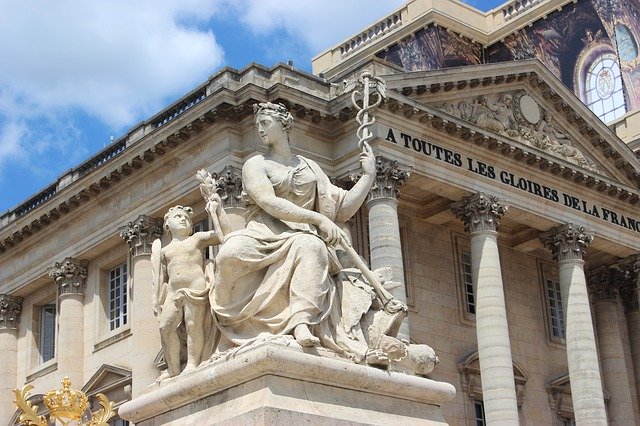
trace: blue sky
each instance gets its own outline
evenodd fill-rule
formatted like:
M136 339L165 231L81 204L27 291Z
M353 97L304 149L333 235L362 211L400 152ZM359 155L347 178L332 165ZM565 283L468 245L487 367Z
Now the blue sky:
M253 61L268 66L292 60L297 68L310 72L312 57L401 6L405 0L165 0L58 0L54 3L43 0L0 0L0 116L0 214L15 207L108 144L112 135L116 139L129 129L185 94L223 66L242 68ZM468 0L469 4L482 10L489 10L503 3L496 0Z

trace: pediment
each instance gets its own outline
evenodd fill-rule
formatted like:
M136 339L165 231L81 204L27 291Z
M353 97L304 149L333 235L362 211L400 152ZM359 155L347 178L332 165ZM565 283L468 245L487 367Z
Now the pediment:
M107 364L103 364L93 375L81 390L88 395L94 395L98 393L108 394L115 389L119 389L131 384L131 371L127 369Z
M433 71L395 74L383 77L386 81L391 103L409 99L415 104L424 105L444 123L459 123L486 137L510 140L515 147L525 155L540 155L562 164L567 164L587 175L606 178L633 188L640 188L640 163L633 152L553 75L537 61L525 61L483 65Z

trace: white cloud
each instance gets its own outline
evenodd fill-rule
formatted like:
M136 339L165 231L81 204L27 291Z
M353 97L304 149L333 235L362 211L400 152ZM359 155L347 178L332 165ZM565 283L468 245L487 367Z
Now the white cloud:
M324 49L328 48L363 29L367 26L388 15L405 3L405 0L372 1L361 0L237 0L232 3L240 10L241 21L255 32L264 35L277 30L283 30L304 43L314 55Z
M2 12L0 19L0 64L0 87L13 94L15 104L30 104L36 108L35 113L43 113L60 108L79 108L114 127L129 125L134 120L157 109L168 96L179 96L205 78L222 63L223 53L211 32L196 29L194 24L210 18L216 10L216 2L204 0L172 1L153 1L59 0L55 2L25 0L20 2L1 1ZM0 110L5 115L15 115L15 111Z

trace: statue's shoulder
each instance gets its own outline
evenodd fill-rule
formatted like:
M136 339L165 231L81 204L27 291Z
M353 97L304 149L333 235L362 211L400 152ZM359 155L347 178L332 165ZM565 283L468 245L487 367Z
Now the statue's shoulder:
M262 154L258 154L246 160L242 168L243 173L248 170L255 170L256 168L260 168L264 167L265 162L265 158Z

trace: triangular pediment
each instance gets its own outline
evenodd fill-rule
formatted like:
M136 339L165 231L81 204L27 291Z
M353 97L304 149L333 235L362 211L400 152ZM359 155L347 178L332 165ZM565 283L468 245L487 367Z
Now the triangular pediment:
M545 163L578 170L583 177L592 176L598 181L601 177L632 188L640 188L640 162L627 145L623 142L583 104L552 74L536 60L524 61L453 68L449 69L396 74L384 76L390 96L389 104L399 103L425 107L430 120L439 120L447 125L466 128L462 135L494 139L508 142L517 155L543 157Z
M98 393L108 394L115 389L120 389L127 385L131 385L131 371L127 369L107 364L103 364L86 383L82 390L84 392L88 395L94 395Z

